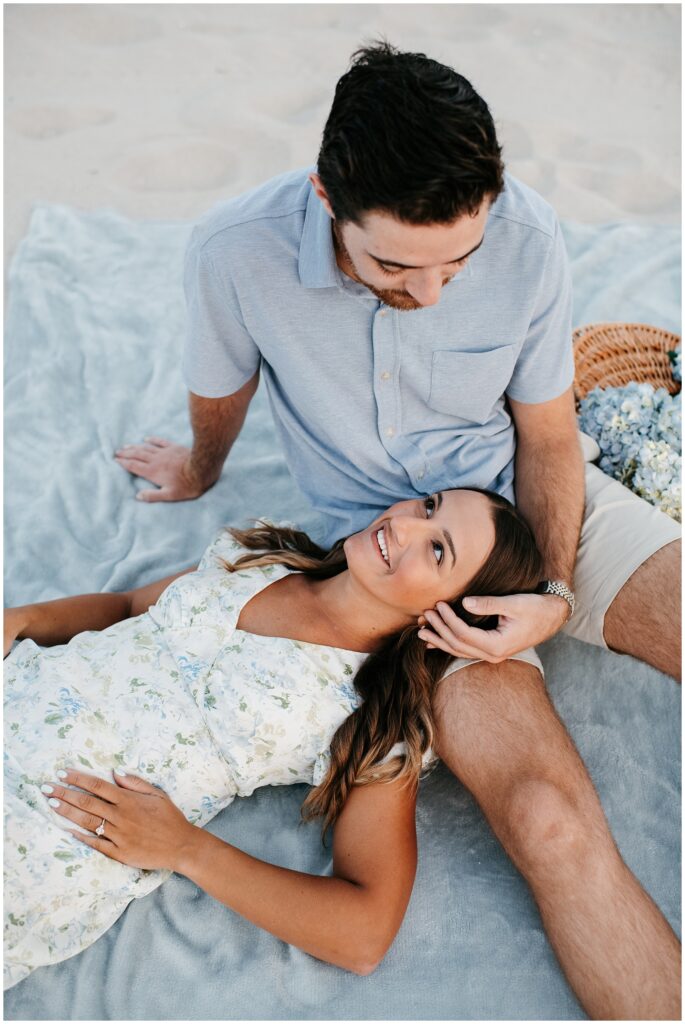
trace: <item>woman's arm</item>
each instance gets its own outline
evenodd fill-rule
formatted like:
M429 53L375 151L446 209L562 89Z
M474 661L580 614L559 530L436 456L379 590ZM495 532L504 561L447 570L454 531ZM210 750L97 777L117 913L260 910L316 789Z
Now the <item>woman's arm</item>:
M318 958L362 975L370 974L380 963L399 929L409 901L416 870L415 790L400 781L354 787L335 826L333 849L333 877L315 876L267 864L238 850L200 828L175 868L219 901L266 930Z
M31 639L44 647L65 643L78 633L88 630L102 630L115 623L142 613L154 603L166 587L178 577L194 570L193 567L140 588L120 593L103 593L74 596L5 610L4 625L4 657L8 654L14 640Z
M416 869L415 788L399 781L354 787L335 826L333 849L333 877L315 876L266 863L243 852L189 822L165 793L136 775L114 775L117 784L69 768L61 784L50 779L59 814L91 831L71 833L79 840L121 863L145 869L166 868L186 876L209 894L260 927L320 959L359 974L370 974L383 958L398 931L408 905ZM104 817L106 824L103 838L92 834Z

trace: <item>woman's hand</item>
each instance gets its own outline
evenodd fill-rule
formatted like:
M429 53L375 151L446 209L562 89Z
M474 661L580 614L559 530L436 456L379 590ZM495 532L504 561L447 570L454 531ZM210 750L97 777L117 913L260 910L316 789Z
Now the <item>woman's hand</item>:
M68 829L76 838L116 861L141 869L168 869L174 871L179 858L198 831L163 791L137 776L119 773L120 768L113 773L116 785L80 771L67 770L60 785L52 782L40 788L55 811L94 834L104 820L104 830L99 837Z
M7 657L10 651L13 642L18 638L20 633L27 627L28 619L27 608L9 608L4 610L4 623L3 658Z

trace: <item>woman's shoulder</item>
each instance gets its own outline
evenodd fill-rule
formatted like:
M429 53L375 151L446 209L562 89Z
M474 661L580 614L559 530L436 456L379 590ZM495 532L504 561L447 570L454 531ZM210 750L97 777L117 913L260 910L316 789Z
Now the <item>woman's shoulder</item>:
M231 563L250 551L238 540L234 536L230 526L222 526L216 533L202 556L197 571L213 568L225 568L225 562ZM278 527L293 528L294 524L284 521L276 521L262 516L259 522Z

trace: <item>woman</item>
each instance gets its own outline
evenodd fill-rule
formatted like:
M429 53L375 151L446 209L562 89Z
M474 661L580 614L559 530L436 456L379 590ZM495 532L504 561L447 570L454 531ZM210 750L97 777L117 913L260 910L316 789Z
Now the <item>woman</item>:
M431 694L451 660L446 653L426 649L415 628L425 610L444 600L471 622L490 626L463 611L459 596L532 591L540 578L540 560L531 532L508 501L487 491L457 490L397 503L368 527L324 552L298 531L265 523L249 531L222 531L195 569L124 594L85 595L7 611L4 647L23 639L6 660L6 924L5 986L13 985L37 966L72 957L108 929L131 899L146 894L176 870L256 924L319 958L364 975L374 969L389 947L406 911L416 867L414 808L418 778L432 741ZM264 864L201 829L237 795L245 796L261 785L304 782L314 786L303 804L303 815L334 826L333 877L312 876Z

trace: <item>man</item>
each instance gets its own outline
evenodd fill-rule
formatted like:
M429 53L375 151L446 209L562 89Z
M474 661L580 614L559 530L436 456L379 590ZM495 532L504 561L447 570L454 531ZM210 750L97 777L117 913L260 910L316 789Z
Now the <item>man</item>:
M667 923L620 859L586 770L547 697L535 647L562 628L579 638L639 657L675 677L679 672L679 625L673 600L665 608L659 595L679 591L680 540L676 524L583 460L574 410L570 274L557 218L535 192L505 174L490 111L466 80L444 65L382 44L359 51L337 87L315 171L289 173L212 211L194 231L187 253L185 281L190 327L184 365L194 437L192 451L158 438L117 453L120 465L160 486L137 496L148 501L193 499L217 481L262 372L293 476L328 523L327 543L360 528L396 500L456 486L490 487L514 499L531 524L545 561L545 593L474 601L472 609L499 614L499 628L490 633L469 627L443 606L426 612L425 640L452 652L457 660L436 696L440 756L475 796L498 837L532 889L553 947L579 1000L593 1017L639 1018L679 1016L679 943Z

